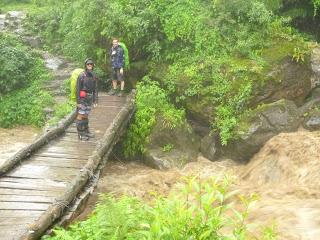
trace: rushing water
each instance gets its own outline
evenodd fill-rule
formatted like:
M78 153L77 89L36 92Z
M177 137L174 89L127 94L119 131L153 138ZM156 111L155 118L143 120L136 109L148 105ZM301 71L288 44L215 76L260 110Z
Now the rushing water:
M280 134L268 141L262 149L251 160L247 165L239 165L230 160L226 160L218 162L211 162L200 156L196 162L189 163L182 169L173 169L166 171L159 171L145 166L136 162L126 163L118 161L110 161L104 170L96 190L90 199L86 210L81 214L77 220L85 219L92 210L100 193L108 193L112 192L118 195L125 193L143 198L149 198L149 192L157 191L163 194L167 194L182 176L189 175L207 177L228 174L234 175L237 179L232 187L245 194L257 193L260 197L252 209L248 219L248 223L265 224L270 225L275 224L281 240L316 240L320 238L320 197L318 176L320 176L320 132L298 132Z
M20 126L22 127L18 127L11 129L6 129L0 128L0 165L7 159L12 156L21 149L29 144L39 135L41 130L33 127L27 126Z

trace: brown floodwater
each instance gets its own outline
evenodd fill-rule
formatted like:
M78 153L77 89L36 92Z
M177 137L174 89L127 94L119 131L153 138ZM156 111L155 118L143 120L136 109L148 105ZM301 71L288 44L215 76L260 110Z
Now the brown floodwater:
M96 190L90 198L86 210L75 220L84 220L93 209L100 193L113 193L117 195L126 194L147 199L151 198L149 192L158 192L162 194L167 194L174 188L181 177L188 175L199 176L203 178L215 176L222 176L226 174L234 176L236 180L232 187L242 194L258 193L259 199L253 206L248 219L248 223L254 223L258 225L275 225L280 240L315 240L320 239L320 183L318 179L320 175L320 132L307 132L303 131L294 133L283 133L269 140L265 145L251 160L247 165L240 165L228 159L217 162L212 162L202 157L198 157L197 161L188 164L182 169L172 169L165 171L161 171L149 168L138 162L127 163L115 160L109 161L102 174Z
M183 169L173 169L161 171L150 168L138 162L124 162L117 160L110 160L102 172L97 188L89 199L87 207L76 220L83 220L91 213L98 199L98 195L104 193L113 193L119 196L125 193L148 200L152 198L151 192L156 192L165 195L172 191L183 176L199 176L203 178L222 176L226 174L234 176L236 180L231 187L243 194L258 193L259 199L252 208L248 219L249 223L275 225L279 235L279 240L315 240L320 239L320 183L318 179L320 175L320 132L312 132L300 131L293 133L282 133L269 140L264 146L250 161L247 165L240 165L228 159L217 162L212 162L200 156L195 161L188 164ZM29 143L39 135L41 130L30 127L21 127L12 129L0 129L0 162L11 156Z
M0 128L0 166L2 165L5 160L12 156L16 153L21 149L29 144L40 134L41 130L37 128L28 126L21 126L16 128L8 129Z

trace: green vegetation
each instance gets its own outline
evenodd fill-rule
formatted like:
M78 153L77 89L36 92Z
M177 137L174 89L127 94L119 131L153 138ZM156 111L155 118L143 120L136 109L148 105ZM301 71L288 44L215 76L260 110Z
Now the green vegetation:
M1 66L0 79L0 95L10 92L10 91L28 86L28 85L32 79L32 74L35 67L36 57L29 52L27 47L25 46L16 38L11 35L3 33L0 33L0 62Z
M145 87L152 82L158 82L170 101L175 105L212 126L213 130L219 133L222 144L227 144L229 140L235 137L234 129L238 126L240 117L251 107L257 104L252 102L256 89L263 89L264 84L270 80L268 74L273 68L287 57L302 64L307 64L310 50L302 36L290 26L290 23L296 24L300 17L312 15L318 11L319 0L290 1L276 0L233 0L219 1L181 0L173 2L168 0L132 0L126 1L122 0L108 1L93 0L89 2L84 0L63 0L58 2L53 0L33 0L31 6L38 9L29 14L30 30L41 34L45 40L47 48L53 48L81 63L87 56L93 57L104 71L109 72L108 53L112 37L119 37L128 47L132 61L131 73L140 71L134 68L136 62L143 62L146 67L142 74L147 74L151 80L144 84ZM149 112L140 113L145 108L138 108L136 116L140 122L147 124L142 134L138 131L131 131L131 139L140 139L135 147L128 145L127 153L142 152L150 130L154 124L153 119L154 114ZM143 98L137 98L137 104L147 105L150 103L138 103ZM301 8L305 13L293 14ZM166 113L160 104L157 109Z
M108 52L112 37L116 36L127 45L132 57L132 72L139 72L139 69L134 69L134 63L143 61L147 68L147 74L151 80L145 87L152 81L158 81L174 105L185 108L187 112L212 125L213 129L220 134L221 142L226 145L235 135L234 130L243 114L251 103L254 93L253 89L262 88L264 83L270 80L267 76L267 72L289 55L294 61L303 62L309 55L309 50L305 45L305 40L289 25L290 21L275 14L281 12L286 5L281 0L233 0L219 1L181 0L173 2L168 0L128 0L103 1L97 0L88 1L82 0L75 1L67 0L60 1L46 0L34 2L42 10L31 16L32 29L41 32L48 46L53 46L64 54L80 61L89 55L96 59L103 70L109 71ZM139 131L132 131L130 139L140 139L134 147L129 145L127 152L143 152L143 146L154 122L152 110L142 113L146 109L138 108L136 116L146 129L142 135ZM158 109L163 112L167 111L159 104ZM142 99L137 97L137 105L146 104L138 102Z
M49 93L41 89L41 84L49 79L49 75L45 69L42 59L35 53L25 46L15 37L11 35L0 33L0 44L1 48L0 53L0 61L2 68L0 74L0 127L12 127L16 125L25 125L29 124L40 127L45 123L45 114L43 110L47 105L51 104L53 100Z
M154 81L150 81L149 77L145 77L144 80L137 85L136 106L137 111L136 111L134 120L131 124L127 133L124 144L125 146L125 156L133 156L137 154L144 154L146 145L148 142L148 138L152 130L156 123L156 119L162 122L162 127L165 128L172 129L181 124L185 121L185 115L183 110L176 109L170 102L164 90L160 88L158 83ZM160 131L162 129L157 129Z
M30 4L34 1L30 0L1 0L0 3L0 14L1 12L16 11L21 10L31 12L38 12L38 11L33 4Z
M60 120L70 113L75 109L75 103L69 100L66 101L62 103L59 103L54 105L54 114L53 118L51 118L48 122L49 125L53 125L57 124L59 120Z
M178 240L192 239L203 240L248 240L252 239L269 240L273 240L277 239L274 227L262 227L260 231L246 223L251 206L257 200L257 196L253 195L248 197L237 195L229 190L230 180L226 178L223 180L212 179L199 181L196 177L188 180L179 189L167 197L155 196L153 201L149 203L133 197L124 196L118 199L109 195L102 197L92 216L85 221L71 225L68 230L59 228L54 231L55 236L51 237L47 236L42 238L48 240L67 240L114 239L165 240L169 240L173 239Z

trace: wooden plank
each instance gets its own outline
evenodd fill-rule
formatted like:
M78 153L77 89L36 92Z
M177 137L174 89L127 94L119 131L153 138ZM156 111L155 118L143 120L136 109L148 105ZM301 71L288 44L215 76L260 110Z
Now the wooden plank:
M88 141L80 141L79 142L78 137L74 137L74 133L65 133L69 135L69 136L64 135L66 136L59 142L67 144L71 143L75 144L73 143L78 143L80 142L84 144L85 143L89 145L96 145L97 141L96 140L92 140L92 138ZM83 145L79 145L80 148Z
M19 217L24 218L36 218L40 217L43 212L44 214L44 211L40 210L0 210L0 222L4 220L1 220L2 217L2 219L15 218Z
M0 188L0 194L3 195L15 195L32 196L41 196L56 197L60 196L63 192L64 191L57 191L39 190L32 190L16 189ZM0 216L1 218L1 213Z
M48 152L44 152L42 153L38 153L34 154L34 156L47 157L53 158L57 158L74 159L85 159L85 158L90 156L91 154L91 153L87 155L83 156L85 155L76 154L60 153Z
M27 228L28 225L34 221L35 221L38 219L34 217L30 218L19 218L15 217L17 218L9 218L2 222L0 218L0 228L5 228L6 226L12 228L12 226L17 226L23 228ZM1 236L1 231L0 234Z
M43 210L43 211L47 209L48 208L50 204L46 203L34 203L16 202L1 202L0 206L0 210Z
M43 149L37 153L38 156L42 154L57 154L61 155L62 154L66 155L79 156L83 156L83 158L85 158L89 157L92 153L94 149L93 147L88 149L82 148L76 149L76 148L58 147L49 147L51 148Z
M24 183L40 185L45 185L55 187L63 188L67 186L67 182L50 180L51 179L42 179L32 178L14 177L10 177L4 176L0 178L0 182L9 182L20 183Z
M22 228L17 226L17 227L9 229L7 228L1 228L0 231L0 240L20 240L23 235L23 234L26 230L26 228Z
M85 144L79 148L79 146L69 146L67 145L63 146L49 145L45 147L42 148L40 152L44 152L46 151L50 152L57 151L57 152L67 150L65 151L69 151L72 150L76 152L81 152L90 151L95 148L94 147L89 145L85 145Z
M51 203L55 202L56 197L42 196L30 196L12 195L0 195L0 204L1 206L1 202L25 202L42 203Z
M60 191L64 190L64 187L53 186L42 184L23 183L12 182L0 181L0 188L16 189L33 190L38 190L57 191L61 190Z
M85 145L91 146L95 146L96 145L96 141L91 139L88 141L79 141L78 138L76 138L69 136L64 136L64 138L60 140L58 144L56 145L59 146L61 144L70 144L68 145L78 144L79 147L81 147Z
M69 182L80 172L74 169L64 169L55 167L35 166L29 166L25 164L26 165L19 166L5 175L5 176L16 177L26 178L43 179L57 180L58 181Z
M70 159L60 158L56 158L42 157L36 156L27 164L30 166L50 166L66 168L81 168L86 164L88 160L82 159Z

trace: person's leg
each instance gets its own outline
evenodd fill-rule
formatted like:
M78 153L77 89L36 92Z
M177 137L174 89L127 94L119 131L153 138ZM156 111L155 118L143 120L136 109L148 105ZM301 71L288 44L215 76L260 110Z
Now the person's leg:
M121 91L125 91L124 90L125 83L122 79L121 84Z
M112 68L112 88L109 94L112 95L114 95L116 93L117 87L117 72L115 68Z
M124 95L124 90L125 84L124 80L123 71L121 72L119 68L118 77L118 78L120 82L120 93L117 95L120 96L120 97Z
M85 126L85 135L90 138L94 138L95 137L94 133L90 132L89 127L89 115L91 111L92 103L92 96L88 96L87 101L86 111L87 119Z
M82 114L78 114L76 119L76 123L78 135L79 140L88 140L89 137L86 134L86 127L88 123L87 118L86 116Z

